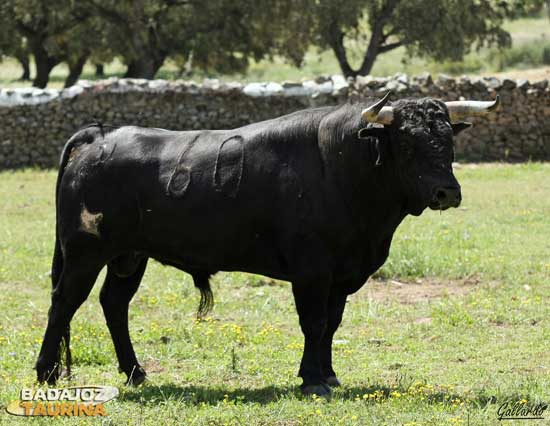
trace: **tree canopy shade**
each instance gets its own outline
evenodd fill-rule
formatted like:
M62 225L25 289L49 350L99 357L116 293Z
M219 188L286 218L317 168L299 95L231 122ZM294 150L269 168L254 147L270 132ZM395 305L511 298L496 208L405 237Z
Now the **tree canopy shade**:
M269 59L278 54L299 66L310 46L333 50L344 76L369 74L378 55L404 45L409 54L434 58L460 60L470 49L487 44L507 46L511 37L501 27L506 17L530 13L541 8L545 0L254 0L58 0L3 0L0 4L0 55L16 56L23 65L31 54L36 64L35 86L46 87L52 67L64 61L70 67L65 86L73 84L78 78L86 61L98 64L107 63L117 57L127 66L126 77L153 78L168 57L175 59L183 68L209 70L221 73L245 72L251 60ZM361 57L358 63L351 59L358 51Z

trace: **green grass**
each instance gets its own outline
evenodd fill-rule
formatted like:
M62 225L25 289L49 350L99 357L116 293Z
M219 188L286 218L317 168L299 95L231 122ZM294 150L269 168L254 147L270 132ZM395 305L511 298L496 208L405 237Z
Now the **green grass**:
M386 76L401 72L413 75L426 71L433 73L445 73L455 75L474 73L505 71L511 69L535 68L550 64L550 24L546 16L531 18L524 18L504 23L504 28L512 34L513 46L508 49L484 48L467 54L461 62L446 61L441 63L421 58L408 58L405 54L405 48L400 48L379 56L372 71L374 76ZM312 48L307 54L302 67L298 68L278 57L271 61L252 62L246 74L220 75L210 73L196 72L187 78L200 80L206 77L246 82L257 81L281 81L288 80L297 81L314 78L320 75L342 74L333 53ZM0 87L11 87L30 86L29 82L23 83L17 80L21 73L19 66L14 60L6 59L0 64ZM62 64L53 69L49 87L61 87L68 72L66 65ZM178 78L178 69L173 62L168 61L157 74L157 78L172 79ZM105 66L106 76L123 76L125 67L117 60ZM364 50L364 46L350 39L350 55L359 65ZM88 64L85 68L81 79L95 79L94 68Z
M335 367L344 384L329 402L300 396L296 375L303 343L288 284L242 273L218 273L212 281L217 303L208 320L199 324L193 320L199 297L187 275L152 262L130 309L130 327L138 357L149 372L149 383L135 390L124 386L98 300L99 282L72 322L75 384L98 384L119 386L122 395L106 405L111 425L204 424L297 425L301 424L414 425L497 425L497 405L506 400L550 401L550 319L547 312L550 293L550 164L462 166L456 173L463 187L463 207L441 213L428 211L418 218L408 218L398 230L388 262L377 276L409 283L397 288L388 280L376 285L378 294L367 285L350 299L342 325L336 336ZM35 386L34 364L44 329L50 294L49 270L53 244L54 218L53 194L55 171L26 170L0 173L0 425L99 424L98 419L18 419L2 412L9 401L17 399L20 388ZM432 296L412 298L421 289Z

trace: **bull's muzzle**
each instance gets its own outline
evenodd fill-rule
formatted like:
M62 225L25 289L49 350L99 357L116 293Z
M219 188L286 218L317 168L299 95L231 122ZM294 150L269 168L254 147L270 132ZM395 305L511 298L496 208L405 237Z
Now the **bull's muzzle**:
M435 188L433 192L433 196L431 201L429 207L434 210L445 210L452 207L458 207L461 202L461 191L460 187L456 186L441 186Z

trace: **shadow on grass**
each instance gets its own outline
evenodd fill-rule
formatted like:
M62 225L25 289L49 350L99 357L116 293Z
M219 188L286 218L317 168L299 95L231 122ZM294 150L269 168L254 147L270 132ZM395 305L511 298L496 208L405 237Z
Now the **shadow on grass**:
M137 402L141 404L157 404L161 401L172 401L192 405L198 404L217 405L221 401L226 400L232 402L267 404L290 397L300 399L312 399L302 395L298 386L268 386L260 388L245 388L198 386L193 385L183 386L172 384L163 384L158 386L149 384L141 388L123 391L119 399L122 401ZM462 401L466 404L482 408L497 402L498 397L481 393L467 397L447 390L411 393L411 386L391 386L380 384L370 384L372 385L336 388L331 399L343 401L359 399L369 403L380 403L393 398L398 394L413 397L422 397L425 404L433 405L442 403L450 404L454 401ZM515 394L498 398L500 402L508 400L517 401L523 397ZM369 398L368 395L378 395L374 398Z
M291 395L295 397L302 397L298 386L268 386L261 388L230 388L191 385L187 386L181 386L173 384L164 384L157 386L150 384L137 389L132 389L122 392L119 400L124 401L138 402L142 404L156 404L160 401L177 401L189 404L198 404L203 403L211 405L216 405L225 399L229 401L241 401L244 403L251 403L268 404Z

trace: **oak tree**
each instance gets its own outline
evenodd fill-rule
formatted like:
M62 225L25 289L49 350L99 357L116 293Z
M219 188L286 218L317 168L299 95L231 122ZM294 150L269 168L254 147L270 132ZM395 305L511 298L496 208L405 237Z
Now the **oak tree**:
M511 12L511 2L487 0L442 0L435 2L430 0L319 0L313 4L312 9L316 17L315 43L322 48L328 48L333 51L345 77L370 74L377 56L402 46L406 47L409 55L425 56L438 60L452 59L459 60L472 48L488 44L506 46L510 44L510 36L502 27L503 21ZM352 40L355 46L362 43L361 56L358 66L351 64L349 44Z

